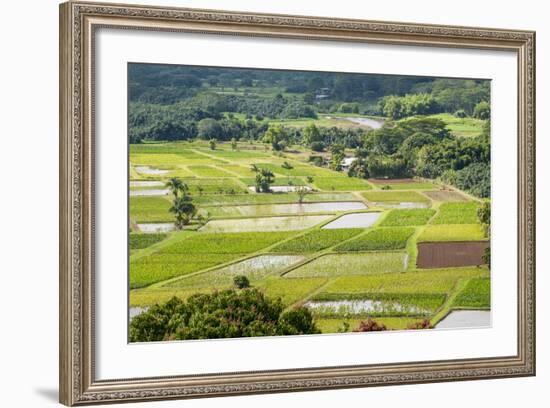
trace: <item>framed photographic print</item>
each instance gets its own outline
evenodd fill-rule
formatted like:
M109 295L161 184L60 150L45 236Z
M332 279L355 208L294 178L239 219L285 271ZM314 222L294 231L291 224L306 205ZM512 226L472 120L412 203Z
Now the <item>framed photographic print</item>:
M119 402L525 376L535 374L535 116L535 32L460 27L79 2L67 2L60 9L60 400L66 405Z

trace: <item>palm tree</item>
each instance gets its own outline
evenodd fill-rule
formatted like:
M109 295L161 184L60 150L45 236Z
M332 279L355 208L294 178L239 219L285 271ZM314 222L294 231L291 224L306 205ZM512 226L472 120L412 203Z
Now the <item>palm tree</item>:
M255 183L255 188L256 192L266 192L264 193L270 192L270 186L274 181L275 177L273 172L269 169L261 168L257 174L256 172Z
M192 198L186 194L182 196L176 197L175 196L172 207L168 210L173 213L174 213L176 220L175 226L180 229L185 225L189 224L191 220L197 213L197 209L192 202Z
M187 185L180 180L179 178L174 177L169 179L165 186L166 187L170 189L174 196L174 198L178 198L178 193L181 191L186 192L188 189Z
M250 169L255 173L258 173L260 170L257 166L256 164L252 164Z

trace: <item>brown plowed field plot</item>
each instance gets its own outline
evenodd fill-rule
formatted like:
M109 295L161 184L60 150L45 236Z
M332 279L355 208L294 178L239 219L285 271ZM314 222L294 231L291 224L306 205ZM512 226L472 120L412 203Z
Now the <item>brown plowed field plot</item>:
M446 191L441 190L437 191L427 191L422 193L427 196L432 200L445 202L450 201L468 201L467 197L457 192L451 191Z
M399 184L416 183L417 181L411 178L395 179L382 179L371 178L369 181L376 184Z
M480 241L476 242L470 241L465 242L435 242L417 243L418 248L417 265L420 268L434 268L455 267L479 265L482 264L482 258L485 248L489 247L489 242L485 241Z

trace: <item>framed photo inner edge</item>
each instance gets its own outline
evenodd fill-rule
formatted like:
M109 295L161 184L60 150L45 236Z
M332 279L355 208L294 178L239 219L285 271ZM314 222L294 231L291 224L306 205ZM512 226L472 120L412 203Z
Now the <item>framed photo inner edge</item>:
M326 389L524 376L535 375L535 32L524 31L294 16L240 13L236 12L92 3L68 2L60 6L60 348L60 402L67 405L115 402L122 402ZM94 33L99 27L175 32L187 32L282 38L317 39L351 42L355 41L385 44L432 46L514 51L517 55L518 67L518 304L518 349L516 355L490 358L298 369L227 374L103 380L96 381L94 374L94 125Z

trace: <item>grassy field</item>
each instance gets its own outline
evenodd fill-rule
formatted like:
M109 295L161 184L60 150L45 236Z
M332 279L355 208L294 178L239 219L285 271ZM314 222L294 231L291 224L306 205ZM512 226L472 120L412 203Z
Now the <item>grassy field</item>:
M365 180L352 177L322 177L314 179L314 185L317 189L325 191L354 191L369 190L373 187Z
M365 318L372 317L390 329L401 330L425 318L431 319L451 309L487 309L490 305L490 273L486 267L471 267L421 270L416 267L417 243L433 241L466 241L486 239L477 218L477 201L456 202L454 196L430 182L377 180L372 182L308 163L310 152L300 146L294 146L282 153L267 151L263 144L239 142L236 151L227 143L218 143L215 150L209 149L207 141L171 143L148 143L130 146L130 180L146 180L158 183L148 186L133 186L132 190L163 189L168 178L177 175L188 185L194 203L200 214L212 217L201 229L194 220L194 231L159 233L131 233L129 237L130 261L130 305L144 307L167 300L174 296L184 298L197 293L232 287L234 276L246 276L252 286L264 291L268 297L280 298L286 307L321 302L344 302L345 307L322 305L313 310L317 326L324 332L351 331ZM129 207L131 224L173 222L175 217L169 212L173 196L169 194L164 196L130 196ZM337 229L322 229L324 225L337 217L363 210L355 205L342 212L337 202L362 202L380 212L380 218L369 228L359 228L353 224ZM271 170L275 175L274 185L307 185L314 190L302 197L295 193L257 193L248 189L254 183L253 165ZM305 203L318 203L310 215L295 215L294 210L301 199ZM163 174L140 174L135 170L138 166L171 171ZM374 302L374 310L349 309L350 305L362 305L365 301ZM418 203L429 208L387 208L402 203ZM343 121L353 124L341 117L329 120Z
M432 224L474 224L478 223L477 212L479 205L474 202L449 202L441 204L439 208L438 212L432 222Z
M435 210L429 209L392 209L389 213L384 219L381 224L381 226L412 226L425 225L435 213Z
M383 274L356 276L352 276L348 275L339 277L324 289L325 293L345 294L364 293L406 293L410 294L419 293L436 293L441 294L450 293L460 279L464 279L483 276L488 276L490 272L485 268L470 267L466 268L455 268L427 270L420 270L412 272L407 272L391 274Z
M154 244L163 240L167 237L167 234L161 233L139 234L141 233L130 233L129 238L129 246L131 250L142 249L146 248Z
M474 137L480 135L482 132L485 121L471 117L459 118L447 113L439 113L441 114L432 115L429 117L440 119L446 123L448 128L452 134L461 137Z
M481 226L478 224L442 224L438 225L430 225L425 228L418 238L418 242L456 241L474 241L486 239Z
M322 256L284 275L286 277L333 277L341 275L358 275L399 272L404 270L404 261L407 254L400 252L373 252L375 253L357 254L352 254L348 253L342 254L331 254Z
M363 229L358 229L353 228L349 229L316 229L308 233L290 240L282 243L273 248L271 252L290 253L300 253L317 252L333 246L341 242L349 239L363 232Z
M244 257L246 254L255 252L290 236L288 232L273 233L269 234L257 233L229 234L206 234L192 233L182 240L162 248L150 254L131 261L130 266L130 287L137 288L145 286L212 267L236 259Z
M382 250L391 250L404 249L408 240L414 232L414 228L377 228L361 236L343 243L335 247L335 251L344 252Z
M465 287L458 293L451 307L459 309L467 308L478 309L489 309L491 305L490 296L490 278L474 278L469 280Z

